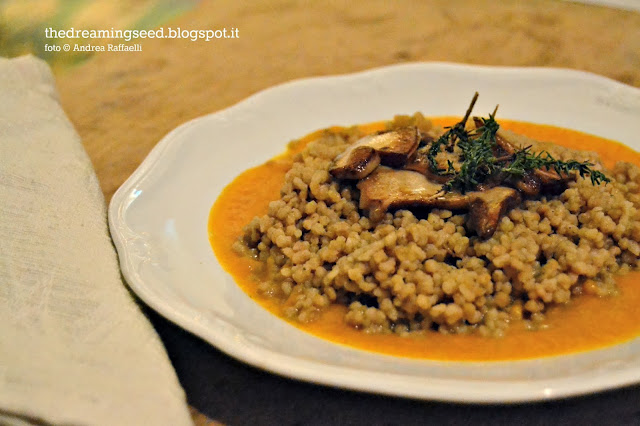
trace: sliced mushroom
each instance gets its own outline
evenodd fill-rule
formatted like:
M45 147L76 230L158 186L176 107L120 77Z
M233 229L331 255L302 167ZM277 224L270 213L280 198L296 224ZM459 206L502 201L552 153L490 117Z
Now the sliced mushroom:
M441 208L459 210L469 210L468 224L481 238L488 238L494 233L500 220L505 213L519 203L520 195L515 189L506 187L496 187L483 191L477 191L466 194L452 193L445 193L442 189L442 185L429 179L423 174L408 170L396 170L385 167L380 167L357 185L360 190L360 209L368 210L369 218L374 221L380 221L388 209L405 208Z
M563 176L559 174L554 170L548 170L536 169L533 171L535 175L540 181L543 186L547 185L551 185L562 181L566 182L572 179L572 177L567 175Z
M539 178L538 178L531 172L527 172L515 185L517 189L525 195L530 197L538 195L542 189L542 184Z
M431 171L430 165L427 156L427 150L422 148L417 151L415 156L411 160L405 167L405 170L409 170L417 172L421 174L426 175L430 173Z
M412 126L410 127L404 127L393 131L371 136L371 140L368 145L374 148L381 155L381 164L391 167L399 168L404 167L410 157L416 152L420 139L420 133L417 127Z
M431 166L427 156L428 152L428 148L420 148L404 168L407 170L411 170L420 173L424 175L431 181L439 183L445 183L451 179L451 177L446 175L438 175L432 172Z
M396 170L385 167L378 167L373 173L357 184L360 191L360 209L368 210L369 218L374 221L382 220L386 211L393 208L428 207L438 207L454 209L466 208L469 201L466 195L446 193L442 190L442 184L430 180L423 174L408 170Z
M512 154L516 152L519 147L514 143L510 142L505 136L503 131L500 128L496 133L496 143L498 147L508 154Z
M392 167L403 167L416 150L420 139L419 130L415 127L406 127L392 131L366 136L357 141L335 159L329 170L332 175L340 179L362 179L370 174L380 164Z
M501 219L506 212L520 203L520 195L515 189L506 187L495 187L486 191L469 193L469 217L467 223L470 228L474 230L482 238L487 238L493 235Z
M379 165L381 160L380 156L372 147L364 145L352 146L346 151L335 159L329 171L334 176L340 179L363 179L375 170Z

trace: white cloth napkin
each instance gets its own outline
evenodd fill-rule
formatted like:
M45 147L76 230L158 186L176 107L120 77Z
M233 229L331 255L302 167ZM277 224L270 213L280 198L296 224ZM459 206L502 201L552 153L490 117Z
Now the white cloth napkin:
M45 63L33 57L23 57L16 59L0 59L0 423L25 424L35 422L82 425L192 425L184 394L160 341L122 282L116 255L107 230L105 203L93 169L77 134L59 104L52 74Z

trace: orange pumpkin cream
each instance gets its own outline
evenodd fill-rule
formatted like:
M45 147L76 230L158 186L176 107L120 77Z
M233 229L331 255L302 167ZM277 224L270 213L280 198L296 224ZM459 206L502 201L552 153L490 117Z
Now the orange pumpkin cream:
M493 154L507 170L476 187L459 179L447 187L453 172L461 173L464 158L455 146L444 146L420 165L410 164L421 151L423 155L457 119L446 117L427 120L418 115L346 129L335 127L313 133L290 144L285 153L239 175L223 191L211 209L208 226L209 238L217 260L250 297L270 312L309 333L340 344L394 356L455 361L494 361L545 357L600 348L624 342L640 335L640 292L637 266L640 252L640 154L616 142L564 128L498 119L501 131L488 135L499 140ZM548 167L510 175L519 154L527 162L536 157L591 165L591 173L602 172L610 182L594 182L574 164L566 170ZM428 169L430 158L441 162L441 173ZM393 154L379 135L396 139ZM417 149L409 145L416 132L421 143ZM444 156L458 153L457 161L445 162ZM477 119L476 130L484 125Z

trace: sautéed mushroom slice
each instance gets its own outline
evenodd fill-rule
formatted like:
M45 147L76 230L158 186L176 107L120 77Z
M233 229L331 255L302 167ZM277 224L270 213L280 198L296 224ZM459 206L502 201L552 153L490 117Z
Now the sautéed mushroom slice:
M495 187L482 191L477 191L464 194L444 192L442 184L430 180L423 174L410 170L396 170L385 167L379 167L369 176L357 184L360 191L360 208L367 211L371 220L378 221L382 219L387 210L398 208L439 208L469 211L468 226L477 232L480 237L487 238L494 233L500 220L507 210L517 205L520 200L519 194L514 188L500 187Z
M356 142L336 158L330 167L329 171L335 177L341 179L363 179L375 170L380 164L392 167L403 167L416 151L420 139L419 130L412 126L377 134L365 136Z

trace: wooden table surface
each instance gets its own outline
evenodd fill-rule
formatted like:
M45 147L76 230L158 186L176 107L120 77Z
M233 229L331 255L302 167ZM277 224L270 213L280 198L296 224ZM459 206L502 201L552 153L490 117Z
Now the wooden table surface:
M237 28L239 38L204 41L149 39L141 41L142 52L99 52L86 64L57 73L61 102L80 135L95 168L107 201L166 133L187 120L225 108L258 91L278 83L301 77L347 73L395 63L414 61L442 61L494 65L562 67L590 71L640 88L640 13L552 0L515 1L461 0L342 1L310 2L290 0L241 2L222 0L202 2L198 8L162 26L186 29ZM149 313L166 345L191 404L211 418L234 425L253 418L258 424L307 422L308 416L275 416L248 415L239 407L214 395L227 390L206 387L206 378L198 377L195 368L209 372L239 394L239 401L256 394L240 394L252 383L259 383L264 393L286 388L283 395L306 394L309 400L334 391L277 378L236 363L153 313ZM533 422L560 410L560 419L577 420L581 402L568 406L558 405L551 409L524 408L520 415L510 407L500 418ZM473 409L429 403L391 401L392 407L408 407L420 415L436 415L435 419L461 412L473 420ZM634 388L584 402L586 408L626 402L639 406L640 389ZM367 412L367 404L380 404L383 398L339 393L335 397L359 401L361 412ZM369 423L388 422L388 416L369 419ZM637 409L623 412L639 422ZM330 418L359 422L347 415ZM405 416L403 422L418 421L417 417ZM196 367L184 364L186 359L200 364ZM205 423L205 417L196 415L197 423ZM488 412L478 407L485 420ZM327 404L337 410L338 403Z

